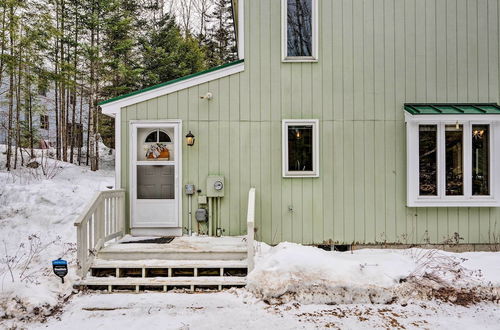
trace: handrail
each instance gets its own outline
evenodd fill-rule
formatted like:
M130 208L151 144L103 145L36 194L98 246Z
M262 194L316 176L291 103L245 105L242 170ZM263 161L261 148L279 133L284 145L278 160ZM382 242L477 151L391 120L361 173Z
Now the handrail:
M254 267L254 246L255 224L255 188L253 187L249 189L248 198L247 222L247 252L248 268L248 272L252 271Z
M125 234L125 190L108 190L98 192L75 222L74 224L77 228L77 253L78 275L83 278L87 273L95 256L101 247L108 241L113 239L120 238Z

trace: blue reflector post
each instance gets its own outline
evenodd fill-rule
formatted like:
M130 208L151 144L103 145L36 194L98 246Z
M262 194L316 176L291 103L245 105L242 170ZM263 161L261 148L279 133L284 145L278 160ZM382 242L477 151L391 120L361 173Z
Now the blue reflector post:
M52 261L52 265L54 266L59 265L57 266L67 265L67 261L66 260L58 259L59 260L54 260Z

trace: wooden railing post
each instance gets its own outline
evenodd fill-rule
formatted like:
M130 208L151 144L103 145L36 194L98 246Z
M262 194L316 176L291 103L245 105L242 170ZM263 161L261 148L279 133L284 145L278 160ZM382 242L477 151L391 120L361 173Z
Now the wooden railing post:
M251 272L254 268L254 252L255 254L254 245L255 218L255 188L252 187L249 191L248 199L247 220L247 252L248 272Z
M84 259L82 247L83 245L82 237L83 235L82 230L82 226L78 226L77 229L77 274L81 277L83 276L82 272L84 268L84 266L82 263Z
M125 229L126 231L125 224L125 198L125 191L123 191L120 193L120 197L118 200L118 216L119 214L118 220L120 225L118 229L119 230L122 232L122 235L125 235Z
M99 233L97 241L93 244L96 244L96 247L100 248L101 244L102 246L104 242L105 232L105 224L106 226L105 219L105 202L106 198L103 196L100 201L99 205L97 209L98 221L97 220L98 233Z

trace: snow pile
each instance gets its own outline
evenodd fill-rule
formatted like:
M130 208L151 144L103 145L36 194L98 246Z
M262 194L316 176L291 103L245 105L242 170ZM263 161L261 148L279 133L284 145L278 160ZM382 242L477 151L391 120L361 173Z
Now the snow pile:
M348 252L333 252L291 243L282 243L258 255L255 269L249 274L247 288L258 297L271 303L279 303L295 300L305 303L389 303L406 298L402 296L414 297L415 287L426 279L436 286L431 289L450 288L491 287L495 288L500 287L500 252L465 253L459 254L420 249L398 250L365 249Z
M73 223L96 192L113 185L113 172L109 171L92 172L87 168L56 161L49 159L50 166L57 169L55 177L49 180L42 175L33 175L35 169L20 168L9 173L4 170L5 157L2 153L0 163L0 318L11 318L14 314L18 318L49 314L61 298L71 292L71 280L74 276L76 253L76 232ZM51 261L58 258L68 259L70 269L66 283L62 285L60 279L52 274Z

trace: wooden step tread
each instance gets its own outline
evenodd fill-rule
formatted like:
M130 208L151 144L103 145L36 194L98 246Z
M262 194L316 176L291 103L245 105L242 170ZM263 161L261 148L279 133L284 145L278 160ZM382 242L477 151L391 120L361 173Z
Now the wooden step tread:
M101 249L100 252L109 253L149 253L231 253L238 252L236 253L247 252L246 246L240 245L201 246L189 247L175 246L171 246L168 244L145 244L132 243L128 244L112 244Z
M144 278L133 278L129 277L125 278L105 277L88 277L76 283L75 286L114 286L118 285L122 286L143 285L149 286L162 285L219 285L246 285L246 277L203 276L205 277L166 277Z
M107 260L96 258L93 262L91 268L247 268L247 260L173 260Z

